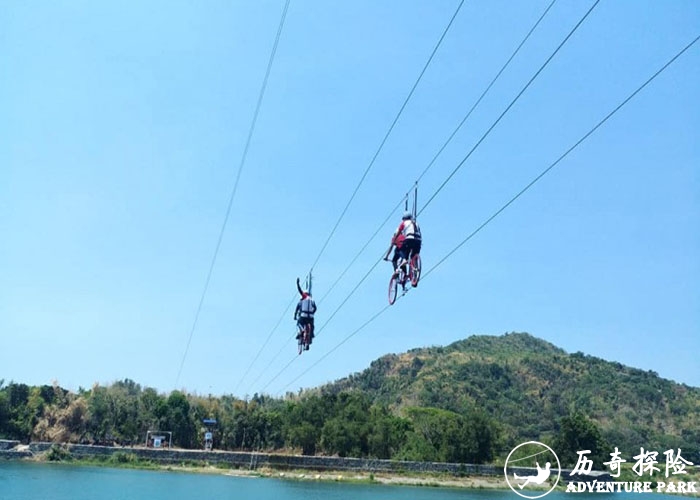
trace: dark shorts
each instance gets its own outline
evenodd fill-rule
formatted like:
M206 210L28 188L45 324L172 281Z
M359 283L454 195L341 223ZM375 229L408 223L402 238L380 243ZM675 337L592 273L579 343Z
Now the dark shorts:
M297 321L298 325L303 326L307 324L311 324L313 327L314 322L314 318L312 317L299 317Z
M421 240L411 239L405 239L399 251L399 256L407 261L409 259L409 255L414 254L419 254L421 249Z

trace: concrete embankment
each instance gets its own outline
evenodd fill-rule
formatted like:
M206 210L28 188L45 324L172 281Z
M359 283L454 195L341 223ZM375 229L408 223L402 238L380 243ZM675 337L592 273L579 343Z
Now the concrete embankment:
M0 440L0 459L23 459L32 457L33 453L28 450L28 446L22 446L20 441L10 440Z
M253 469L264 467L286 470L291 469L303 469L320 471L333 470L398 473L405 472L428 473L444 473L494 476L503 473L499 468L488 465L480 465L428 462L399 461L372 459L292 455L265 453L164 449L157 449L138 447L114 447L72 444L59 445L74 458L108 458L117 453L133 454L138 459L167 464L176 464L192 462L214 465L227 465L231 467ZM10 450L0 448L0 458L26 458L32 456L38 456L49 451L53 443L37 442L23 447L27 450L18 451L16 446Z
M74 458L108 458L118 453L129 453L139 459L168 464L176 464L194 462L213 465L226 465L236 468L256 469L262 467L278 469L336 470L397 473L405 472L467 474L495 476L503 472L495 466L448 463L401 461L315 456L289 455L266 453L165 449L157 449L138 447L114 447L72 444L59 445ZM0 445L0 458L8 459L38 457L50 450L54 443L36 442L20 447L18 442L12 442L12 449L8 444Z
M21 444L20 441L12 440L0 440L0 451L12 450L13 449L17 447Z
M262 467L283 470L343 471L397 474L405 473L428 474L449 474L457 476L502 476L503 470L500 466L454 463L401 461L370 459L275 454L265 453L169 449L158 449L139 447L116 447L70 444L65 444L60 447L69 453L71 457L79 459L88 458L108 459L117 453L130 454L141 460L164 464L184 464L221 465L230 467L254 470ZM16 441L11 449L0 440L0 459L16 459L38 457L48 452L54 443L38 442L20 446ZM514 472L523 475L532 474L533 468L509 468L509 472ZM596 475L599 481L605 481L607 474Z

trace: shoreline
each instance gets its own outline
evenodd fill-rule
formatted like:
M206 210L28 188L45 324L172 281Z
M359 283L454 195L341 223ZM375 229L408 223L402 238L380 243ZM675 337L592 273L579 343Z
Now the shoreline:
M394 472L379 471L333 470L320 471L311 469L296 468L283 470L265 466L249 469L221 464L183 462L179 463L164 463L141 459L125 454L103 457L74 457L69 454L57 456L47 451L30 456L5 458L9 461L49 465L51 464L80 467L97 467L197 474L219 475L233 477L264 478L292 481L306 481L404 486L506 491L509 489L502 477L482 475L471 475L456 476L444 473Z
M193 474L204 474L252 478L275 479L289 481L299 481L335 483L351 483L419 487L431 487L484 490L495 490L508 491L508 485L502 480L487 476L447 477L435 476L427 474L412 475L396 473L375 473L369 472L331 471L321 472L309 470L293 470L281 471L267 468L254 470L234 469L225 469L209 465L191 465L135 464L121 465L105 462L75 460L58 462L54 462L42 459L34 459L34 463L48 464L52 463L75 466L117 468Z
M191 474L218 475L232 477L274 479L285 481L297 481L354 484L400 486L470 490L509 491L507 484L501 477L478 475L468 475L457 477L444 474L384 472L377 473L365 471L326 471L322 472L300 469L282 471L266 467L256 469L226 468L209 464L165 464L139 460L135 461L121 462L91 458L70 458L66 460L49 460L46 454L26 458L8 459L7 461L48 465L52 464L76 467L97 467ZM662 492L666 495L694 498L700 497L699 493ZM555 491L562 492L566 490L565 482L558 485ZM533 488L533 490L548 490L549 486Z
M316 456L282 455L224 451L208 452L188 450L163 450L155 451L143 448L119 448L96 446L42 443L32 443L28 445L18 445L9 450L0 450L0 460L45 464L61 464L71 466L118 468L199 474L213 474L235 477L268 478L289 481L310 481L424 487L438 487L460 489L506 491L510 489L503 475L502 466L494 464L482 466L475 465L422 462L396 462L381 460ZM700 467L689 469L687 480L700 482ZM621 481L640 480L626 470ZM596 473L597 480L610 481L609 475ZM567 485L565 480L557 486L556 491L566 491ZM696 491L682 496L696 497L700 496ZM549 489L549 485L532 489ZM416 468L406 467L412 463ZM522 469L528 472L533 469Z
M337 482L344 483L380 484L386 485L478 489L509 490L505 482L496 478L487 476L446 477L438 475L419 474L381 473L364 472L332 471L320 472L308 470L296 470L282 471L271 469L248 470L234 469L226 470L213 467L204 467L173 466L163 468L171 471L191 473L218 474L235 477L252 477L299 481Z
M500 466L455 463L402 461L381 459L283 454L279 453L187 450L176 449L158 450L142 447L109 447L93 445L62 444L33 442L27 445L17 445L8 451L0 451L0 457L32 460L71 461L101 465L133 466L138 465L149 468L187 466L197 471L210 466L216 470L249 471L260 474L282 473L283 478L294 472L297 477L328 478L340 477L371 481L378 480L389 482L395 480L390 478L406 478L406 482L434 483L439 482L457 485L474 483L478 487L490 487L500 479L500 487L505 488L502 470ZM523 468L522 473L530 473L530 469ZM480 478L478 482L471 481L472 478Z

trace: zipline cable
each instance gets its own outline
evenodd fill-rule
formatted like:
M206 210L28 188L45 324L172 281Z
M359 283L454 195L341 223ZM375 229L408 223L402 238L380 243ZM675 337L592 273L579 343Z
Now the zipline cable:
M283 366L281 370L261 389L261 393L273 382L290 366L293 362L299 358L299 357L300 356L296 355L284 366Z
M284 318L288 311L297 299L295 293L291 300L286 307L275 325L271 330L263 343L254 357L249 364L246 370L234 388L234 393L243 381L250 371L252 367L259 357L266 346L269 342L272 336L279 326ZM311 275L311 270L306 278L308 280Z
M234 393L245 378L256 361L268 343L270 339L281 323L290 308L297 300L296 293L283 312L276 324L270 332L254 358L250 363L246 371L237 384L234 389ZM287 341L274 357L270 361L254 381L250 384L249 389L255 384L272 364L290 341ZM305 279L309 280L311 273L311 269Z
M379 233L381 230L391 218L404 200L402 199L398 204L394 206L382 222L360 250L356 254L354 257L334 282L319 301L320 304L331 292L364 251Z
M188 339L177 374L175 386L179 383L180 378L184 364L198 321L206 294L208 290L210 282L232 207L239 183L242 171L245 164L252 137L254 132L258 117L276 53L290 2L290 0L286 0L284 8L277 31L272 50L268 62L265 74L258 97L255 109L245 145L236 176L229 199L224 219L220 230L215 248L207 274L204 287L202 291Z
M509 65L556 2L558 0L553 0L544 11L509 57L484 90L451 134L439 149L428 164L417 178L414 184L416 184L423 178L469 118L499 78ZM319 303L323 301L331 292L377 235L386 224L394 213L409 196L404 196L390 212L383 222L379 225L375 231L362 248L361 248L320 300Z
M481 102L502 74L512 61L553 6L557 0L552 1L538 19L508 59L497 73L483 92L448 138L429 163L418 177L415 182L418 183L430 169L434 163L451 141Z
M592 7L586 13L572 29L540 68L519 93L516 97L494 123L487 131L482 138L471 150L466 157L458 166L458 169L474 151L488 134L510 109L513 105L537 77L573 34L588 16L600 0L596 0ZM324 325L324 328L340 309L354 293L376 267L382 259L381 257L361 279L359 283L355 287L342 302L338 308L334 311ZM443 184L443 185L454 175L454 171ZM437 192L432 195L431 199L435 197L441 188L439 188ZM538 25L544 15L544 13L537 22ZM534 29L530 30L527 36L531 34ZM551 8L552 4L550 5L545 13ZM374 232L376 236L379 230ZM421 211L425 210L425 205ZM398 207L404 199L398 204ZM518 48L523 45L521 44ZM511 57L509 61L513 58ZM365 246L369 244L368 242Z
M383 259L382 257L376 261L355 286L340 304L328 318L323 325L319 328L318 333L319 333L330 323L333 318L351 297L360 286L372 272Z
M344 338L329 351L299 375L282 388L281 392L289 387L319 364L354 336L389 309L392 306L387 304L364 323Z
M286 348L289 345L290 341L295 339L295 336L291 336L293 337L288 338L287 342L283 345L275 355L268 363L253 381L250 385L250 389L254 386L267 371L277 359L280 355ZM248 393L250 393L249 389Z
M683 48L617 106L545 169L520 191L501 207L433 266L421 277L421 284L436 269L504 211L555 167L573 151L584 142L614 115L671 65L700 39L700 34ZM348 335L338 344L320 358L303 372L282 388L281 393L310 371L352 337L372 322L392 306L386 305L359 327Z
M408 103L436 53L458 14L465 0L461 0L450 20L444 29L438 41L420 73L386 133L350 197L326 240L311 267L314 268L323 254L333 236L344 217L369 172L383 148Z
M458 165L454 169L445 180L431 196L418 213L419 214L423 212L469 158L512 107L519 99L544 69L582 24L601 0L596 0L595 2L564 39L526 84L499 116L496 120L487 130Z
M320 259L348 210L363 183L383 148L398 121L419 84L457 16L466 0L460 0L460 1L427 60L408 94L402 104L369 163L345 206L326 240L322 246L311 267L312 270ZM338 279L334 283L331 288L333 288L342 278L350 266L348 266ZM353 262L359 257L359 253L353 260ZM267 339L273 334L274 328ZM327 296L329 292L327 292L323 298Z
M297 299L296 294L295 294L291 301L287 305L282 314L275 325L271 330L260 348L257 353L251 361L248 366L246 370L234 388L233 392L235 393L239 386L249 373L252 367L257 360L268 343L273 334L277 329L288 312L291 307Z
M326 321L315 333L320 334L323 330L330 322L333 318L340 310L376 267L383 259L381 257L366 273L342 302L334 311L331 315ZM261 393L266 388L284 372L291 363L291 362L286 365L270 380L265 384L261 390ZM295 356L295 360L296 358L299 356Z
M596 131L600 127L623 107L677 59L699 40L700 36L698 36L681 50L623 101L559 157L497 211L426 272L424 277L428 276L448 258L477 234L494 219L499 215L555 167L575 149Z
M418 213L422 213L454 175L507 113L525 92L566 43L583 23L600 1L596 0L593 4L555 49L510 103L483 135L437 190L433 194L428 201ZM353 289L336 309L323 326L325 327L330 321L344 305L381 261L381 257L361 279L359 283ZM552 5L550 4L538 21L535 26L538 24ZM534 27L527 35L528 36L534 31Z

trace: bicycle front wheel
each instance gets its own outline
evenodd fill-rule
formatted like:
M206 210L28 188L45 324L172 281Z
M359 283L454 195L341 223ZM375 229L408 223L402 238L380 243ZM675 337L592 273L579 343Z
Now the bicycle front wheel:
M389 284L388 295L389 304L392 305L395 303L397 297L398 291L398 279L396 276L392 276Z

